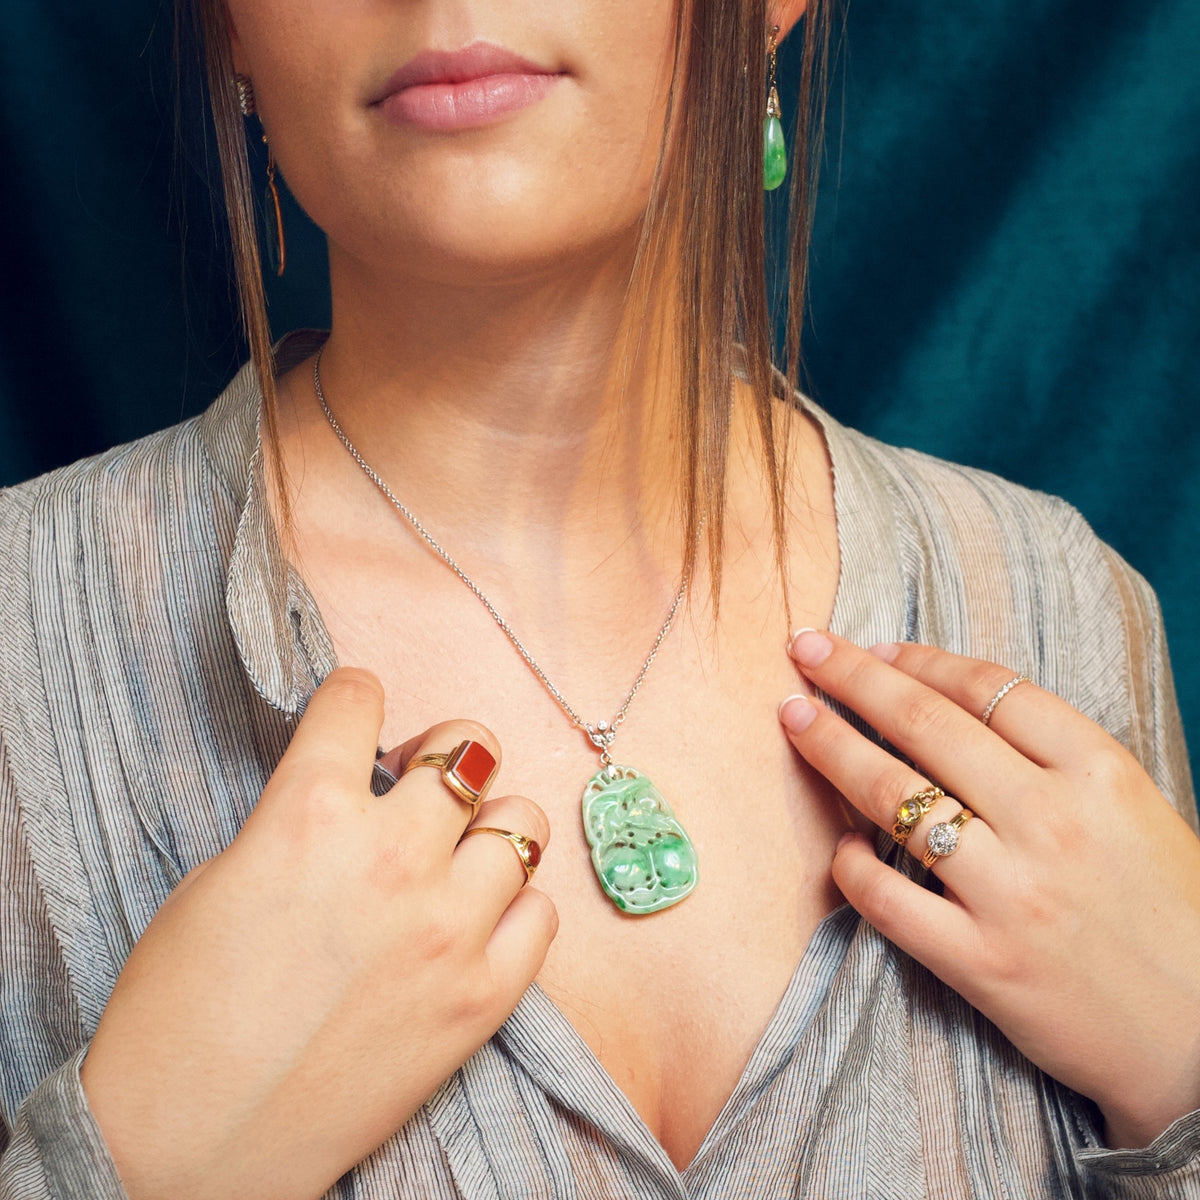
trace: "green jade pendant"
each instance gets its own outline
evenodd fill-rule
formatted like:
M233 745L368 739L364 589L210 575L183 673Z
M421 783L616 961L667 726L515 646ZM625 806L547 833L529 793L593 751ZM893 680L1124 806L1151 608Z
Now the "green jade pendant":
M632 915L646 915L674 905L691 893L698 881L698 862L695 848L671 808L654 784L636 769L605 762L588 782L582 795L582 816L594 870L606 895L621 910Z

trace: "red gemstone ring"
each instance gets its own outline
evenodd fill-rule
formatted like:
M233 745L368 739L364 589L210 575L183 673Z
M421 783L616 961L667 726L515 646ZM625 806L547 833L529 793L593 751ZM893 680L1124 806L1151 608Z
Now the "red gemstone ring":
M496 773L498 763L488 748L479 742L466 740L449 752L433 752L420 755L409 762L403 773L417 767L430 766L438 768L443 781L456 797L471 806L473 818Z
M504 839L514 846L525 871L527 883L531 880L541 860L542 852L538 842L522 834L500 828L484 826L472 826L465 831L460 841L477 834L490 834Z

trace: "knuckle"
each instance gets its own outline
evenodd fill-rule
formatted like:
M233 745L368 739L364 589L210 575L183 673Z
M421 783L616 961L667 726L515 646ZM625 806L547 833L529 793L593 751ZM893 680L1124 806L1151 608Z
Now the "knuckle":
M412 950L425 962L443 961L455 956L462 942L462 933L460 925L451 912L444 909L437 909L427 914L414 932L412 939Z
M989 662L974 662L967 668L964 682L967 696L976 697L976 707L980 711L1001 688L1013 678L1013 672Z
M550 827L548 817L542 808L532 800L520 795L509 795L486 801L481 807L473 824L504 828L534 838L544 850L550 838Z
M862 916L877 927L891 910L892 890L892 880L884 872L869 872L865 879L858 879L855 900L855 906Z
M485 725L472 719L460 718L437 723L429 728L421 738L420 752L424 752L436 748L449 749L464 741L476 741L488 748L498 763L501 759L500 744L495 734Z
M354 706L372 706L381 707L384 699L383 687L378 677L367 669L355 667L339 667L330 673L321 685L321 689L342 703Z
M1055 805L1040 805L1037 836L1044 852L1056 858L1073 857L1078 853L1078 843L1081 831L1080 824ZM1030 901L1036 900L1036 891L1030 895Z
M1005 937L993 936L982 938L977 950L977 975L979 980L992 994L1001 996L1019 993L1029 984L1029 967L1030 955Z
M486 970L464 971L458 978L450 1003L452 1021L469 1026L495 1024L493 1019L499 1003L495 985Z
M325 832L340 819L344 808L343 798L329 785L317 780L311 780L299 785L291 807L295 810L293 816L298 826L311 828Z
M391 897L424 884L427 877L426 864L428 857L415 852L412 844L392 839L382 842L374 851L367 868L367 878L374 887Z
M818 709L817 716L804 734L806 740L802 752L805 758L813 762L827 762L836 759L839 746L842 744L846 729L845 725L833 714L823 709Z
M1098 746L1089 757L1087 775L1092 786L1102 794L1118 795L1131 785L1134 770L1140 774L1140 769L1127 751L1117 743L1110 743Z
M1022 908L1023 925L1028 933L1035 934L1040 931L1052 928L1058 924L1061 899L1054 891L1038 881L1029 880L1025 884Z
M946 731L947 707L945 700L936 694L921 692L901 702L895 717L897 740L902 744L909 742L922 744L940 739Z
M547 947L557 934L559 927L559 916L557 908L552 899L538 888L525 888L526 902L536 914L538 921L538 933L543 944Z
M872 691L874 674L881 664L873 656L865 655L856 655L850 663L843 665L842 685L849 694Z
M938 656L941 652L936 648L919 643L907 642L899 642L896 656L892 661L892 665L901 666L906 672L919 679L926 673L931 665L936 664Z
M1036 824L1030 831L1038 842L1039 858L1051 857L1072 860L1080 853L1080 840L1088 837L1091 823L1074 803L1064 802L1064 798L1054 787L1041 785L1027 789L1022 798L1023 806L1036 813Z
M904 800L927 785L915 780L905 785L897 778L894 764L878 768L865 783L865 797L871 813L875 814L878 819L877 823L890 826L897 811Z

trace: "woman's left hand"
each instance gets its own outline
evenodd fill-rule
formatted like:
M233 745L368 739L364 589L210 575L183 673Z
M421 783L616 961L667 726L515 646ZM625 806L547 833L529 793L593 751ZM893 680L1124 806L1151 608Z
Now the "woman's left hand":
M1178 1117L1200 1107L1200 842L1131 754L1093 722L1053 695L1025 681L1003 697L986 727L980 715L1015 671L916 644L861 649L842 639L809 631L797 635L790 651L810 682L856 712L918 766L915 770L867 739L816 700L793 696L781 706L781 719L796 750L875 825L891 830L901 802L935 782L948 793L915 828L906 847L921 858L929 829L967 806L976 816L962 827L960 847L931 866L945 886L941 896L877 860L870 839L849 833L836 851L832 875L848 901L888 939L919 961L990 1019L1033 1063L1101 1107L1109 1146L1143 1147Z

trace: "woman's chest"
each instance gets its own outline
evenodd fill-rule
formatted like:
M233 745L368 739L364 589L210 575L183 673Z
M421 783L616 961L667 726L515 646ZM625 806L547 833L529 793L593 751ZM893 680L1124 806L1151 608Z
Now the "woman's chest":
M404 636L382 637L369 623L340 622L322 605L340 662L367 665L381 676L387 698L382 744L388 748L447 718L471 718L488 726L500 742L503 762L491 795L518 793L536 801L548 814L552 836L535 882L557 906L561 926L537 980L679 1166L689 1162L741 1075L817 924L841 901L828 874L834 845L846 824L838 799L806 771L782 735L775 713L779 700L800 685L779 638L730 646L713 659L688 651L693 632L682 628L676 654L665 650L648 671L611 748L615 763L636 769L655 784L696 851L699 884L682 902L646 917L622 914L606 896L597 877L583 817L584 788L600 766L599 755L499 631L481 623L457 643L444 631L409 628ZM576 708L585 721L612 720L624 697L602 696L607 708ZM580 671L584 695L605 673Z

